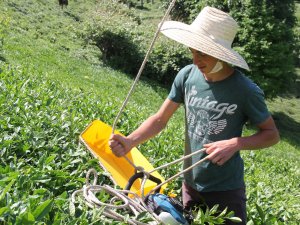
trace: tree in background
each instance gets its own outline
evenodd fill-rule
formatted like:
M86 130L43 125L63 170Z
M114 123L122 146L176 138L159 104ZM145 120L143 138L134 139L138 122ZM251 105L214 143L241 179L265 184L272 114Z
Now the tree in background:
M282 93L288 90L290 83L296 81L295 68L296 60L299 56L299 37L294 31L297 21L295 15L295 4L294 0L201 0L178 0L171 14L172 19L179 20L190 24L204 6L213 6L231 14L237 21L240 27L239 31L233 45L234 49L238 51L245 59L248 63L251 69L249 72L243 71L262 88L268 98L275 97L278 93ZM167 0L166 3L171 2Z

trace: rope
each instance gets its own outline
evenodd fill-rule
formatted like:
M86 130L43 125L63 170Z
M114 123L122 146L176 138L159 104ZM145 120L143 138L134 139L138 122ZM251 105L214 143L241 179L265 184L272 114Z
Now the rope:
M160 22L158 27L156 31L149 47L147 51L143 61L140 67L136 77L124 101L122 104L120 109L113 123L112 128L112 134L114 134L116 126L117 123L129 100L129 99L133 92L138 82L143 71L150 54L159 35L159 33L164 22L170 13L175 4L176 0L172 0L172 1L169 6L163 17L161 22ZM136 170L140 169L139 168L135 166L135 165L125 154L124 156L125 160Z
M118 121L120 116L124 109L127 104L130 97L133 92L136 85L143 71L150 54L157 39L159 35L159 33L164 22L170 13L175 4L176 0L172 0L159 25L156 31L149 48L147 51L143 61L141 65L137 75L126 97L115 119L113 123L112 129L112 133L114 133L117 121Z
M103 215L109 218L120 221L125 221L130 224L145 225L147 224L138 221L137 218L141 213L148 213L153 221L152 223L146 223L148 224L155 225L162 224L162 222L157 215L153 212L145 205L144 201L144 187L147 180L150 174L160 169L162 169L191 157L194 155L205 151L205 149L201 149L172 162L163 165L149 172L144 171L141 166L141 169L144 174L142 181L141 190L142 197L140 197L135 193L129 190L118 190L111 187L107 185L97 185L97 181L98 177L96 170L92 168L87 172L86 179L86 183L83 188L74 192L71 197L72 208L75 208L76 196L80 194L82 195L87 205L92 208L101 208ZM157 190L162 186L167 183L195 167L206 160L208 156L207 156L200 160L196 163L171 177L154 188L150 190L149 195ZM110 202L108 203L101 202L96 196L96 194L103 191L110 195ZM134 218L129 218L118 213L114 210L126 210L134 216ZM94 178L92 185L90 182L90 178L92 174ZM133 197L128 197L130 195Z
M207 160L208 158L208 156L206 156L206 157L200 160L194 164L180 172L176 174L170 178L158 185L149 192L149 193L153 193L154 192L162 186L167 183L183 174L188 171L192 169L201 163ZM203 149L200 149L198 153L203 151ZM190 157L191 157L191 155L187 155Z
M154 225L162 223L154 213L150 213L147 208L144 202L133 192L125 190L117 190L107 185L97 185L97 173L94 169L90 169L87 174L86 179L86 185L83 186L83 188L74 192L71 197L72 208L75 208L74 203L75 205L77 195L81 194L83 197L87 205L91 208L98 208L102 209L102 214L106 217L119 221L125 221L130 224L135 225L146 225L150 223L138 222L137 218L141 213L145 212L149 213L150 216L154 222L152 224ZM108 203L101 202L95 195L100 192L104 192L110 195L110 202ZM130 213L134 215L135 218L128 218L125 216L120 214L115 210L126 210ZM94 177L93 185L89 182L92 173ZM129 199L128 195L129 194L134 197ZM124 214L124 212L121 213Z
M85 200L87 205L92 208L96 207L99 208L103 208L102 214L107 217L116 220L123 221L127 221L127 223L134 225L147 225L144 223L142 223L134 219L127 218L111 209L126 209L131 212L136 216L142 212L148 212L151 216L154 222L153 224L161 224L162 222L154 212L150 212L143 200L138 197L135 193L128 191L124 191L116 190L108 186L103 186L97 185L97 173L95 169L90 169L86 176L86 183L83 188L74 192L71 197L72 208L75 212L75 203L77 195L82 194ZM113 123L112 130L112 135L115 131L116 125L119 119L127 104L129 99L132 94L137 83L143 71L150 54L153 48L154 44L158 37L162 26L164 22L170 13L175 4L176 0L172 0L158 27L148 50L143 61L136 77L121 107ZM99 192L104 191L113 197L110 203L104 203L98 200L98 199L94 194ZM144 174L142 185L142 189L144 190L144 186L149 176L149 173L145 172L143 168L135 166L135 164L125 156L124 157L128 162L128 163L133 166L136 171L142 171ZM90 184L90 177L93 173L94 179L93 184ZM120 205L116 205L116 200L120 200L124 203ZM135 197L131 199L126 196L130 194Z
M143 200L144 198L144 186L150 174L156 171L170 166L174 164L185 160L195 155L205 151L205 148L198 150L188 155L186 155L181 158L165 164L161 166L156 168L144 175L144 177L142 181L141 189L141 193ZM207 160L208 156L207 156L195 163L189 167L171 177L166 180L158 185L156 187L149 191L149 194L154 192L167 183L168 183L172 180L180 176L186 172L192 169L201 163Z

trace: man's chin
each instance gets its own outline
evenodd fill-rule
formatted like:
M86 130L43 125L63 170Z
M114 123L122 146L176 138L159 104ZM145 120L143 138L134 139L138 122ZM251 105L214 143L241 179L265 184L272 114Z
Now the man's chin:
M207 72L205 68L206 67L199 67L198 65L198 69L203 73L206 73Z

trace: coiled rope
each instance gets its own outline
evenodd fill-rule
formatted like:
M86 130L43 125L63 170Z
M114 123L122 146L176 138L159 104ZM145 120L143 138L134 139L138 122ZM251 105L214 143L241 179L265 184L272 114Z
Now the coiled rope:
M90 169L86 176L86 183L83 188L74 192L71 197L70 212L75 211L76 196L80 194L82 195L84 199L86 204L91 208L98 208L102 209L102 214L106 217L119 221L125 221L130 224L135 225L147 225L146 223L140 222L136 219L140 214L144 212L148 212L147 208L145 204L141 198L135 193L128 190L118 190L111 187L107 185L97 185L97 180L98 176L95 169ZM108 203L101 202L96 196L96 194L103 191L110 195L110 202ZM152 224L157 224L160 222L158 217L154 213L150 213L151 219L155 222ZM126 211L134 216L134 218L128 218L124 215L124 211ZM94 178L93 184L90 183L90 178L92 174ZM123 210L123 215L119 214L116 210ZM129 198L128 195L134 196Z
M75 205L77 195L81 194L87 205L92 208L102 208L102 214L107 217L116 220L121 221L125 221L130 224L145 225L146 224L138 221L137 218L140 214L144 212L149 214L153 222L147 224L156 225L162 223L157 215L146 206L144 202L144 186L150 174L158 170L162 169L179 162L186 160L194 155L205 151L205 149L201 149L174 161L163 165L154 169L151 171L147 172L140 168L144 174L142 181L141 189L142 197L140 197L135 193L129 190L123 190L115 189L107 185L97 185L97 180L98 176L95 169L90 169L86 176L86 183L81 190L74 191L71 198L70 207L70 211L75 211ZM171 177L154 188L150 190L149 195L157 190L162 186L167 183L193 168L206 160L207 160L207 156L196 163ZM108 203L101 202L96 196L96 194L103 191L110 195L110 202ZM116 212L118 210L125 210L135 218L129 218ZM91 185L90 181L91 174L93 174L94 180ZM119 204L121 200L122 204Z

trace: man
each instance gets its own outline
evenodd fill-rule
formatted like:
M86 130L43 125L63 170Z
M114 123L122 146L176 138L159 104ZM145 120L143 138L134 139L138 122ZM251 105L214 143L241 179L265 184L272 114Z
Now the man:
M168 37L189 47L193 57L193 65L188 65L181 70L176 77L169 95L162 105L158 112L151 116L137 129L125 138L119 135L112 135L109 143L112 150L116 156L124 156L130 149L154 136L162 131L171 117L181 104L185 106L186 134L185 155L202 148L206 149L203 154L196 155L184 162L184 169L207 156L208 160L184 174L184 180L182 188L183 202L187 209L201 204L203 199L208 208L218 203L221 209L227 208L235 212L235 215L242 219L242 224L246 224L246 204L243 161L239 151L265 148L276 144L279 140L278 131L265 103L262 90L239 71L230 65L234 65L246 69L250 69L242 57L230 47L236 34L238 25L231 16L215 8L205 7L191 25L169 20L162 25L161 32ZM257 132L253 135L246 137L241 137L243 126L248 120L258 128ZM228 220L225 224L232 224Z

